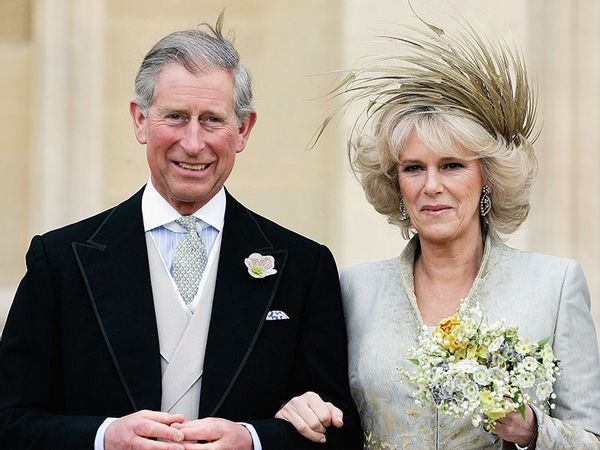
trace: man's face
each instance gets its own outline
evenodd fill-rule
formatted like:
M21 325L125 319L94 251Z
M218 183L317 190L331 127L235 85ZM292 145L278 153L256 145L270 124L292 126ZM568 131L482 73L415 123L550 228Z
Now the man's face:
M239 125L235 114L232 75L225 70L211 70L194 74L178 64L172 63L163 67L156 80L154 100L146 116L134 101L129 104L137 140L147 148L147 158L153 184L161 195L182 215L189 215L201 208L220 190L233 168L236 154L244 149L256 119L254 112Z

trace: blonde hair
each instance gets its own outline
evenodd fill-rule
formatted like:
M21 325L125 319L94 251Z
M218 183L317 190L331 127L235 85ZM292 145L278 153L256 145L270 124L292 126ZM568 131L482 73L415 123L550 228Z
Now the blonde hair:
M482 223L490 234L498 238L513 232L524 222L530 209L529 195L537 170L537 163L531 143L525 137L508 143L502 135L493 136L482 126L467 115L457 111L447 110L437 107L419 107L389 103L379 110L373 119L374 130L372 135L360 134L350 143L349 154L352 168L362 185L368 200L379 213L387 216L388 222L400 226L403 237L409 238L412 232L410 219L402 220L399 208L401 194L398 182L397 165L407 139L413 131L426 146L441 156L454 156L466 159L477 159L481 165L484 182L490 187L492 204L491 210Z
M352 131L348 151L351 166L362 185L368 200L378 212L387 216L390 223L400 226L404 237L409 238L412 230L409 219L401 219L400 206L401 195L398 182L397 165L407 139L413 130L425 145L440 155L479 160L484 180L491 190L491 210L481 223L487 232L499 238L515 231L527 217L530 208L529 195L537 170L537 164L532 145L536 138L536 99L534 91L530 88L523 56L517 49L500 40L485 40L467 22L456 35L449 35L444 30L426 22L417 16L425 28L411 28L416 36L388 36L389 40L400 45L406 51L398 55L376 58L370 62L349 71L331 93L346 98L322 124L313 137L314 144L335 115L358 103L363 104Z

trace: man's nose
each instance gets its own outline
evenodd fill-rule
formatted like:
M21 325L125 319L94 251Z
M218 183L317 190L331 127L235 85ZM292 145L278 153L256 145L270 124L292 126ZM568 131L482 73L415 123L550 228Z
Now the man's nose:
M203 131L202 128L198 122L194 120L190 120L185 127L183 131L183 136L180 142L181 147L186 153L190 155L194 155L200 152L204 147Z

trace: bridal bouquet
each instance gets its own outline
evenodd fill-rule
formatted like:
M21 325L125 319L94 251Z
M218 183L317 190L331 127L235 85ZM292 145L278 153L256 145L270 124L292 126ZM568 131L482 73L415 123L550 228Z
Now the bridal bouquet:
M533 343L519 336L518 328L506 326L503 320L487 326L481 305L464 301L455 315L442 321L431 334L424 330L419 339L419 346L409 351L409 360L416 365L416 372L412 374L405 370L400 370L416 387L416 400L418 404L435 404L441 413L457 417L468 417L475 427L483 421L488 430L493 430L496 421L513 411L519 410L525 419L525 408L527 403L539 406L553 408L552 400L556 397L553 391L553 384L560 372L559 366L547 338L537 343Z

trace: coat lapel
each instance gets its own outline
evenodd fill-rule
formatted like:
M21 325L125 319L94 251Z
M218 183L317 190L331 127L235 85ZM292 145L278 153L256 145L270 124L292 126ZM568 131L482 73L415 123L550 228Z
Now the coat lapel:
M142 189L130 199L114 208L93 235L85 242L74 242L72 245L100 327L121 382L134 411L146 408L160 410L161 386L161 376L158 338L149 271L148 260L141 209Z
M220 407L226 398L249 357L271 305L287 260L287 249L275 249L249 211L227 193L227 203L218 271L204 365L199 415L201 417L217 415ZM277 273L262 279L255 279L250 276L244 263L244 259L254 252L274 256Z

